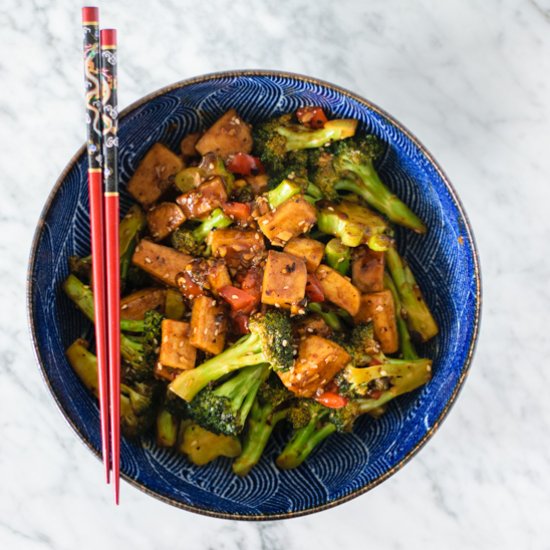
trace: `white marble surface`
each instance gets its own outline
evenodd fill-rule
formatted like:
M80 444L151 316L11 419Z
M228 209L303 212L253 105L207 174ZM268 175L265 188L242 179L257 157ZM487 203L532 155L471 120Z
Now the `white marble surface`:
M120 28L121 50L120 101L123 106L156 88L192 75L234 68L277 68L314 75L352 89L384 107L415 132L442 163L465 203L477 236L484 278L484 309L480 343L469 379L450 417L426 448L403 470L370 493L328 512L289 521L259 524L230 522L202 517L171 508L124 484L122 507L114 508L110 492L101 484L101 466L66 424L46 389L36 367L27 330L24 293L28 251L38 214L59 172L83 140L82 119L79 3L69 0L2 0L0 7L0 148L2 174L0 188L0 548L7 550L142 549L296 550L368 547L386 549L550 549L550 360L550 340L547 329L550 306L550 180L550 0L347 1L321 0L238 1L119 0L101 1L104 24Z

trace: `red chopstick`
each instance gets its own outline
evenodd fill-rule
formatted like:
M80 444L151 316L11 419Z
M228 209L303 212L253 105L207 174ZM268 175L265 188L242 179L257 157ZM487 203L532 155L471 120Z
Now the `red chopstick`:
M115 503L119 504L120 464L120 264L119 239L118 147L117 58L117 37L115 29L102 29L100 33L101 63L101 84L103 135L105 227L106 259L107 310L107 331L109 362L109 380L111 415L111 455L115 494Z
M100 70L99 31L99 13L97 8L85 6L82 10L82 22L84 34L84 61L85 71L88 171L89 199L92 263L92 280L94 300L96 351L98 362L98 376L102 457L104 462L106 481L110 483L109 414L109 404L107 355L105 253L104 244L102 166L101 103L99 78Z

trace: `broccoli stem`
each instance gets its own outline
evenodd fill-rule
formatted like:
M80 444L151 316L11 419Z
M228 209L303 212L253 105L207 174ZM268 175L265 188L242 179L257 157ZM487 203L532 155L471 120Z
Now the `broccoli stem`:
M284 202L302 191L301 187L297 184L293 182L288 179L284 179L282 182L273 189L267 193L267 199L269 204L272 209L274 209Z
M387 250L386 257L387 265L397 290L409 330L423 342L425 342L434 337L438 332L438 326L423 297L412 272L399 255L395 248L391 247Z
M276 424L285 418L289 409L280 410L274 413L272 404L268 404L262 407L256 399L253 405L248 418L248 428L244 438L242 453L235 460L232 465L233 472L237 475L242 476L246 476L254 466L258 463Z
M67 295L90 321L95 322L93 295L91 288L78 279L75 275L70 274L63 284L63 289ZM138 333L144 331L144 322L141 320L136 320L120 319L121 330L134 333Z
M214 229L227 227L232 224L232 220L219 208L215 208L202 223L198 227L194 229L192 233L194 238L199 242L203 242L211 231Z
M307 307L311 311L320 315L330 328L336 331L340 332L344 330L344 327L340 318L335 312L331 311L325 311L319 303L314 302L310 302Z
M97 358L88 349L88 342L83 339L78 339L65 351L70 364L80 380L97 398L99 394L98 379L98 375Z
M389 190L381 180L372 164L358 164L347 163L346 168L357 176L361 182L356 182L349 179L343 179L337 182L334 186L336 190L347 191L354 193L363 198L368 204L386 215L389 219L395 223L409 228L418 233L425 233L427 229L425 225L408 206Z
M144 228L146 223L145 215L139 206L133 205L128 211L120 223L119 230L120 256L120 273L121 287L123 288L126 280L132 257L138 236Z
M287 152L320 147L332 141L340 140L354 135L357 125L357 120L351 119L337 119L326 122L323 128L315 130L309 130L302 127L294 126L280 126L275 130L286 139L285 147Z
M351 260L351 253L350 248L344 245L337 237L328 242L325 248L325 254L328 265L340 273L344 275L349 271Z
M171 448L176 444L179 425L179 420L169 411L166 408L162 407L157 414L156 423L156 441L159 446Z
M295 431L291 439L276 460L276 465L283 469L290 469L295 468L302 464L319 444L330 435L336 431L336 427L332 422L327 422L318 427L317 424L328 412L329 411L314 415L307 425Z
M234 410L239 410L239 418L246 419L255 400L259 387L269 372L268 364L261 364L247 367L242 369L239 373L217 388L213 390L213 394L219 397L225 397L231 400Z
M192 370L185 371L174 379L169 385L169 389L185 401L190 402L196 395L200 391L210 383L229 373L247 366L256 365L265 362L265 357L262 351L261 338L256 334L252 333L239 340L236 344Z
M400 348L403 359L410 360L418 359L419 357L413 343L405 320L402 314L402 306L400 298L393 280L389 274L385 271L384 276L384 285L392 294L394 300L395 306L396 320L400 344Z

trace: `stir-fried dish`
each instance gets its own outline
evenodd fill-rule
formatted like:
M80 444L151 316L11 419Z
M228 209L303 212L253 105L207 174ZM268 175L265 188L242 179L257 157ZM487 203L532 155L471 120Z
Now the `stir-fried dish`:
M122 221L120 229L121 305L121 427L127 438L155 433L158 445L183 453L195 464L206 464L218 456L233 457L233 472L245 476L258 462L276 425L288 430L288 443L275 461L280 468L297 468L330 433L349 431L360 414L381 415L389 401L422 386L430 379L432 360L419 357L414 344L432 339L439 332L410 268L396 250L392 222L423 234L427 229L421 220L381 180L374 165L386 147L376 136L360 134L354 119L329 119L320 107L306 107L252 127L232 108L207 130L185 136L177 153L157 142L148 150L126 187L136 201ZM64 290L84 315L93 322L93 294L89 285L91 258L72 258ZM80 338L66 351L70 362L83 383L97 395L97 363L88 343Z

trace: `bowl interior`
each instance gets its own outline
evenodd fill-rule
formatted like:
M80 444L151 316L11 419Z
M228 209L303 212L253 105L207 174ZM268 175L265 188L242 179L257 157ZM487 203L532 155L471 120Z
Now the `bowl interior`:
M120 121L120 171L122 190L121 203L123 213L131 203L124 187L147 150L157 140L176 150L183 135L207 126L230 107L236 108L245 119L254 122L310 104L321 105L334 117L358 118L362 129L380 136L389 146L378 167L382 178L427 224L429 231L424 237L399 229L397 237L400 249L411 264L439 324L441 334L422 351L434 359L433 379L425 388L392 402L387 413L377 421L365 417L358 422L352 434L330 436L302 467L293 471L280 471L273 464L286 439L286 430L277 430L258 466L244 480L233 475L228 461L220 460L205 467L194 467L178 454L157 448L152 441L122 442L122 475L145 490L173 504L214 515L251 518L281 517L309 512L334 504L372 487L398 469L421 446L445 414L465 376L477 331L479 284L474 246L469 227L457 199L440 171L412 137L379 109L340 89L299 76L252 73L234 73L204 77L172 86L128 108ZM89 254L89 226L85 154L81 150L65 170L43 213L34 244L29 275L29 300L31 324L39 360L51 391L69 422L97 454L100 448L98 408L94 400L79 382L65 358L64 350L77 337L91 334L90 327L60 291L60 284L68 273L68 256Z

